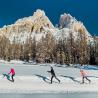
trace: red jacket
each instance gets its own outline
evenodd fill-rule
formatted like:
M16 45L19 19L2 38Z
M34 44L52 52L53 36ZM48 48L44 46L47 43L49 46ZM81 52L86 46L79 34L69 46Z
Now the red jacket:
M10 74L11 72L13 76L15 73L15 71L12 67L9 73Z

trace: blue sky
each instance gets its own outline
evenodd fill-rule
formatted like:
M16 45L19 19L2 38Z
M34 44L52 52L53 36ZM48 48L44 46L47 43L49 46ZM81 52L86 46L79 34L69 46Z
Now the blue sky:
M1 28L4 24L5 25L14 23L17 19L22 18L26 16L31 16L36 9L40 9L44 10L46 14L52 22L54 25L58 23L59 22L59 18L61 14L65 13L69 13L78 20L83 22L87 29L92 35L94 34L98 36L98 0L0 0L0 26Z

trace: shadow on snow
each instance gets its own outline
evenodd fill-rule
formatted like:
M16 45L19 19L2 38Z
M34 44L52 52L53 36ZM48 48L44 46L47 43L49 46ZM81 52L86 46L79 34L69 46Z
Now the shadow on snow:
M4 77L7 77L5 78L11 82L14 82L9 78L11 77L7 74L2 73L4 74L2 74L4 79Z
M73 81L78 83L82 83L81 82L77 80L73 77L69 76L65 76L61 75L60 76L71 79Z
M37 74L33 74L36 76L42 79L44 82L51 83L49 82L48 81L49 79L49 81L51 80L46 77L46 76L39 75Z

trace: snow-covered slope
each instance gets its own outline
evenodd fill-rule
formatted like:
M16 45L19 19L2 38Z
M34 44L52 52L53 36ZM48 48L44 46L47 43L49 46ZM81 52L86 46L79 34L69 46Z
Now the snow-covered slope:
M55 79L53 79L53 84L50 84L51 81L50 80L51 77L49 73L47 73L47 70L50 70L50 66L46 64L44 65L32 65L32 67L25 64L24 65L24 66L17 63L18 66L15 65L16 63L12 65L15 69L16 70L16 74L14 78L15 80L15 82L13 84L11 81L7 80L7 78L0 75L0 93L18 93L22 94L22 93L26 94L39 93L73 93L71 92L76 93L76 92L79 93L96 92L98 93L98 67L92 66L85 66L85 68L89 67L90 68L84 71L87 72L89 77L88 77L91 81L90 85L89 82L85 80L85 83L83 84L81 84L82 80L82 78L80 74L80 70L79 68L67 67L61 67L53 66L54 69L57 77L58 78L61 80L61 83L57 83L59 82ZM7 70L8 66L7 62L4 66L4 63L0 63L1 66L0 67L4 72ZM21 70L22 72L22 74L20 76L19 73ZM31 74L28 74L30 75L25 74L26 72ZM97 69L95 69L96 67ZM30 69L32 70L29 70ZM28 70L30 71L27 71Z
M15 82L13 83L12 83L5 78L2 78L2 76L0 76L0 93L7 93L26 94L41 93L86 93L90 92L88 93L93 92L93 93L96 92L97 94L98 90L98 78L91 78L93 77L89 78L93 81L91 84L89 84L86 82L85 84L81 84L77 82L79 81L79 82L81 81L81 77L74 78L76 79L74 81L69 78L63 77L58 77L61 81L60 85L54 78L54 82L55 81L53 84L49 84L50 80L50 77L46 77L46 82L44 81L43 80L41 77L33 76L16 76Z

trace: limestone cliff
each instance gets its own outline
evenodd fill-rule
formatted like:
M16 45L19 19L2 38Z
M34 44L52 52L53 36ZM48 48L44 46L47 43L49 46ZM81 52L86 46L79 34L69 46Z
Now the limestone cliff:
M91 35L87 30L83 24L82 22L78 21L73 17L69 14L63 13L65 14L61 15L59 22L59 28L62 29L66 28L70 30L69 31L73 33L75 37L76 35L76 38L79 33L81 34L84 34L85 35L87 40L90 40L88 39L92 40Z
M18 20L13 24L12 25L4 26L4 27L0 29L0 37L5 36L10 39L11 42L15 40L16 38L18 42L19 41L23 41L22 42L26 41L26 40L29 36L36 37L36 39L37 41L47 34L48 33L52 34L58 41L58 39L67 38L70 34L71 33L72 33L74 38L77 38L79 32L80 33L81 33L85 35L88 41L91 36L90 33L86 30L85 26L79 21L78 21L73 17L69 14L63 13L65 14L61 15L59 23L59 27L57 28L53 26L53 25L47 16L46 16L44 11L39 9L32 15L33 16L23 18Z
M54 27L48 18L45 14L44 11L40 10L36 10L38 11L34 12L33 16L28 17L21 19L20 19L15 22L16 23L8 26L4 26L4 27L0 29L0 35L10 34L15 33L21 33L22 31L22 33L26 32L31 33L29 32L34 32L38 33L42 32L44 27L53 28L54 28Z

